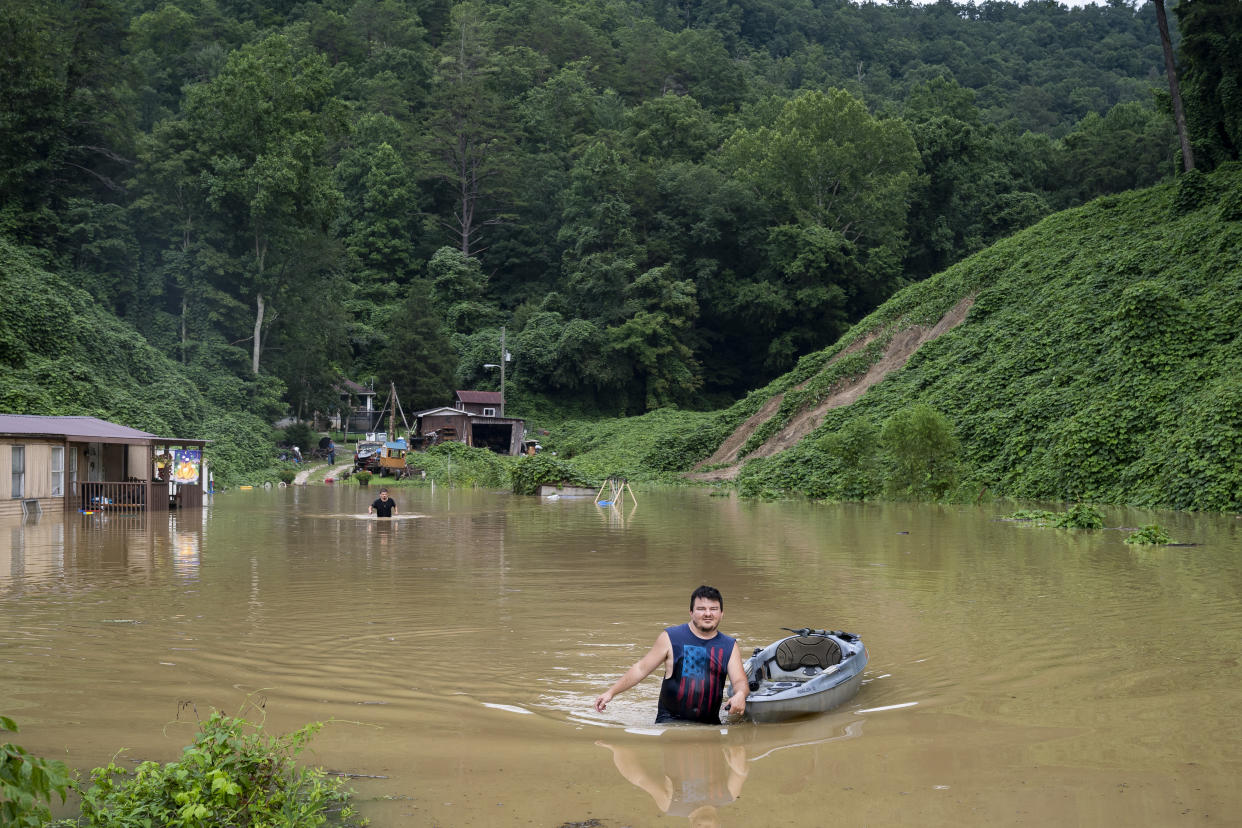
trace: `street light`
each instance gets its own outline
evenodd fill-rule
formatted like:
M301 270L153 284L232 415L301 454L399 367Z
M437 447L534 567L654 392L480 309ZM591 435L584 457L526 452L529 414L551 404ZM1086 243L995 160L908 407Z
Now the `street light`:
M500 416L504 416L505 365L506 362L511 361L512 357L505 347L505 327L502 325L500 335L500 348L501 362L497 364L483 364L485 369L500 368L500 392L502 396L500 412Z

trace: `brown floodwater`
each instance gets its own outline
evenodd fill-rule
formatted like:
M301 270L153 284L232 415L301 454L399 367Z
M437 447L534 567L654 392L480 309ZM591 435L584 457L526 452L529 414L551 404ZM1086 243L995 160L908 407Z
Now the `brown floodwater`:
M638 507L600 508L588 499L543 500L490 492L423 488L395 490L402 520L362 519L375 488L317 486L221 493L203 511L144 516L43 515L37 523L0 525L0 712L19 721L19 744L82 770L105 763L124 747L120 762L172 761L192 738L194 716L261 705L267 728L285 732L311 721L330 721L305 754L311 763L349 774L362 812L375 826L754 825L1237 825L1242 814L1242 519L1108 509L1109 525L1133 527L1156 519L1188 547L1127 546L1124 531L1073 532L999 521L1014 505L964 507L744 502L699 490L638 492ZM726 598L722 628L750 648L776 640L784 627L837 627L861 634L872 658L858 696L832 713L785 724L654 727L655 675L596 714L591 700L646 651L664 626L687 621L688 593L702 582L718 586Z

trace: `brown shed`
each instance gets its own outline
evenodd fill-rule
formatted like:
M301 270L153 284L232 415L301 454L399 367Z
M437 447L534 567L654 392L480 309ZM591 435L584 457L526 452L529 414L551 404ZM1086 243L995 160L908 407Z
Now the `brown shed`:
M455 394L455 408L474 414L490 417L504 417L504 398L502 392L488 391L458 390Z
M416 413L416 435L421 438L418 442L425 447L440 442L461 442L474 447L487 448L500 454L520 455L525 431L524 420L472 412L463 408L445 406ZM462 392L457 392L459 404L476 406L487 411L494 410L492 405L481 402L470 403L463 400L461 394L486 394L500 398L499 392Z

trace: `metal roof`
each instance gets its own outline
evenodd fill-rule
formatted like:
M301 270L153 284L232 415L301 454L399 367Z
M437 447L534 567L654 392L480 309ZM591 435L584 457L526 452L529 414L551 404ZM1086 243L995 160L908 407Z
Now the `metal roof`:
M417 418L433 415L458 415L468 417L475 417L475 414L450 406L441 406L436 408L415 412L413 416Z
M487 404L503 404L503 395L497 391L459 390L455 392L458 399L464 403Z
M337 386L338 390L346 391L355 395L366 396L372 396L376 394L374 390L346 378L341 380Z
M189 445L201 445L206 441L175 438L162 438L150 433L90 416L52 416L9 414L0 414L0 436L12 435L56 437L68 440L99 442L119 442L140 443L159 442L182 443Z

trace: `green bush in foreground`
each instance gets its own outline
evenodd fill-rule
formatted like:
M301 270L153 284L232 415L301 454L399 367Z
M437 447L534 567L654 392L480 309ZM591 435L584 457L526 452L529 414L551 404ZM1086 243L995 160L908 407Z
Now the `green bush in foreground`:
M329 780L321 768L297 768L296 758L323 725L314 722L288 735L273 737L263 734L261 726L216 712L201 726L196 740L185 748L180 761L163 765L148 760L130 772L113 763L91 772L93 787L83 792L81 824L103 828L201 828L208 826L236 826L242 828L269 826L320 826L332 819L340 825L364 825L349 805L350 793L344 789L342 780Z
M50 820L50 809L42 803L51 804L53 792L58 794L63 802L71 782L65 765L58 761L31 757L23 747L9 743L0 743L0 826L43 826ZM16 723L8 717L0 716L0 731L19 732Z

